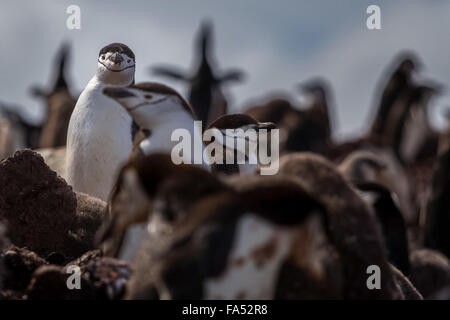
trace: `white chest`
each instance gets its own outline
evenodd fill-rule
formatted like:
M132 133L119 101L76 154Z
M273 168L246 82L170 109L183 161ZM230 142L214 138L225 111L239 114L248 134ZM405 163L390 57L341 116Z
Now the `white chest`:
M127 113L118 103L102 94L103 85L98 84L88 85L81 95L72 114L69 125L67 145L67 170L68 182L77 190L97 197L106 201L120 167L126 160L131 150L132 145L131 128L131 118Z

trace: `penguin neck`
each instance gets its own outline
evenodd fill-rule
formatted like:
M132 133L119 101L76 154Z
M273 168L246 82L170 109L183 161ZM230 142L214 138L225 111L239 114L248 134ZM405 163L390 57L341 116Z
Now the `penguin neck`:
M134 79L129 83L116 83L106 82L97 74L95 74L91 79L88 84L87 87L92 88L102 88L106 86L111 87L125 87L134 83Z
M106 112L109 118L114 117L118 120L123 121L124 126L124 130L129 130L131 133L131 121L131 116L121 107L119 103L103 94L103 90L105 86L115 86L108 83L105 83L95 75L89 82L86 87L85 91L89 92L88 94L92 97L87 99L89 100L93 99L97 100L94 108L90 108L93 112L102 114ZM117 128L114 129L118 133Z

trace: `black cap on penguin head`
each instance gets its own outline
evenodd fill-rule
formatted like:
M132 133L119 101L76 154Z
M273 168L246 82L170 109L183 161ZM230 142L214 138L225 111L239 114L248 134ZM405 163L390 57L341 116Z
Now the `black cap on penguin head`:
M135 60L135 56L133 52L127 45L120 43L112 43L102 48L99 53L99 56L106 53L110 52L114 53L116 52L126 54L126 55L134 60Z

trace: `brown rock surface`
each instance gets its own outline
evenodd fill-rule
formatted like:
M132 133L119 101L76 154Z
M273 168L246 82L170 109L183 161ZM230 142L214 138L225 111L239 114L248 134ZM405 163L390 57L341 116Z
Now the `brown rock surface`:
M69 231L76 221L76 209L77 203L75 194L70 186L45 164L41 156L30 150L17 151L12 157L0 161L0 219L6 220L11 242L20 247L26 247L41 255L45 256L54 251L64 251L64 243Z

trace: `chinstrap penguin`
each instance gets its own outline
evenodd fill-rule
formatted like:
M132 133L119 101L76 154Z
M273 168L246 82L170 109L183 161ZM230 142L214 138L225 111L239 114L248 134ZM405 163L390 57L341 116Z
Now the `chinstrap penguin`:
M113 43L101 49L99 53L96 73L81 94L77 102L71 117L68 130L66 162L68 183L77 191L83 192L107 201L120 166L125 163L132 147L132 120L128 113L113 99L111 99L103 94L103 89L106 85L119 87L131 85L134 81L135 65L135 57L133 52L125 45L118 43Z
M202 139L202 128L194 123L195 118L189 105L178 92L169 87L159 83L149 82L144 82L125 88L106 87L103 91L105 95L116 100L131 116L140 128L146 129L151 133L148 137L140 142L139 146L144 154L149 154L157 152L169 153L174 157L178 158L180 155L173 151L174 147L179 144L179 140L172 141L172 137L176 129L185 129L189 131L191 142L192 140L190 163L196 163L194 154L196 147L203 152L204 146ZM200 159L203 166L209 170L209 165ZM183 159L179 159L181 163ZM197 142L200 142L197 147Z
M257 135L259 131L264 129L268 131L275 128L275 124L271 122L259 122L247 115L243 114L233 114L221 116L209 125L207 129L218 129L223 137L223 150L222 154L223 158L221 164L217 163L212 163L212 170L226 174L252 175L256 173L259 167L258 162L258 146L259 140ZM237 146L242 143L245 145L245 154L239 153ZM234 134L226 131L228 130L235 130L240 129L244 131L242 136L237 130ZM254 130L255 135L245 134L248 129ZM233 147L231 149L227 141L232 139L233 143ZM233 159L231 164L227 164L227 158ZM240 163L239 159L244 160L244 163ZM251 142L254 148L251 148Z

